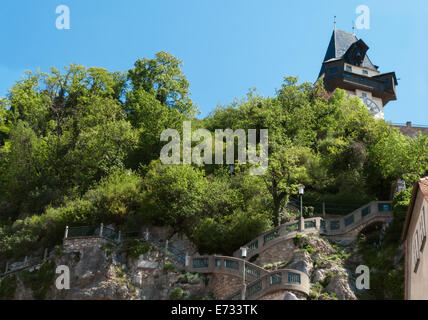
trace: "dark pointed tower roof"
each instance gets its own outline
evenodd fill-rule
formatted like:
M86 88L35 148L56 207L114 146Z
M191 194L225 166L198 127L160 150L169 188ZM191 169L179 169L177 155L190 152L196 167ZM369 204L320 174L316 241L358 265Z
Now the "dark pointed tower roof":
M334 30L323 62L334 59L344 59L346 54L348 50L354 43L358 42L358 39L355 34L343 31L335 28ZM361 64L361 67L366 68L377 71L378 67L373 64L366 54ZM323 65L320 72L319 77L324 73L324 65Z

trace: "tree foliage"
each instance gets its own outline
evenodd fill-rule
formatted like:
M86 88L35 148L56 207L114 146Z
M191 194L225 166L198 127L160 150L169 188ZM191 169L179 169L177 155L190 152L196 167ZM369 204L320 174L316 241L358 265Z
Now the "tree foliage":
M198 109L190 98L189 83L182 70L182 61L165 52L160 52L152 59L144 58L136 61L134 67L126 73L110 71L73 64L60 71L53 68L49 73L29 72L11 88L7 97L0 99L0 258L18 256L61 242L64 227L101 223L113 223L123 229L131 230L142 224L167 225L191 238L202 252L229 254L271 226L279 224L290 200L296 195L298 184L305 184L305 201L311 205L326 201L349 204L351 198L356 208L373 199L387 200L390 195L391 185L400 176L410 185L428 172L428 137L407 138L384 121L374 119L358 98L349 98L343 89L328 95L321 83L299 83L296 77L286 77L273 97L263 97L252 88L244 98L216 108L205 119L194 119ZM264 176L250 176L248 164L235 164L233 174L226 165L162 165L159 160L160 151L164 144L160 139L161 132L169 127L181 133L184 120L192 120L192 128L221 129L269 129L269 165ZM353 210L346 207L344 214Z

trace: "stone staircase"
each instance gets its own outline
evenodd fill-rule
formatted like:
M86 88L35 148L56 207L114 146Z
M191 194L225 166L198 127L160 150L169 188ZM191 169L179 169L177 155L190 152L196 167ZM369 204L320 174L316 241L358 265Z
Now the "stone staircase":
M191 257L189 263L186 267L186 272L193 272L209 274L220 274L228 276L228 278L238 278L239 280L235 285L243 288L244 276L246 284L246 299L255 300L271 292L282 290L289 290L301 293L305 295L309 295L310 285L310 281L308 275L300 271L292 269L283 269L272 271L268 271L261 267L239 258L213 255L211 256L199 256ZM242 295L242 288L227 296L223 294L223 298L228 299L240 299Z
M301 220L297 222L289 222L262 234L242 247L247 247L247 256L244 260L240 258L240 250L235 251L232 258L218 255L202 256L197 255L191 256L177 249L166 241L161 242L147 234L143 236L138 233L128 239L139 239L144 240L156 247L166 251L171 259L182 269L188 272L193 272L216 275L220 275L227 280L235 279L235 289L227 295L223 293L223 299L241 299L244 279L247 287L246 298L251 299L257 299L271 292L282 290L289 290L308 295L310 288L310 282L307 274L298 270L284 269L273 271L268 271L247 261L256 255L260 254L284 241L294 238L298 234L307 234L316 233L324 235L336 240L346 239L351 240L356 238L361 230L374 223L385 223L391 220L393 216L390 201L373 201L343 217L333 218L324 218L318 217ZM108 242L116 245L128 238L101 224L101 227L90 227L66 228L64 240L64 248L71 248L90 245L94 242ZM33 268L40 268L41 262L24 261L22 266L5 270L0 278L12 273Z
M244 269L247 288L246 299L257 299L269 293L281 290L289 290L309 295L310 283L308 275L298 270L286 269L270 272L247 261L284 241L294 238L299 234L309 234L314 233L321 234L336 240L346 240L351 241L355 239L361 230L374 223L385 223L391 220L393 216L390 201L373 201L343 217L329 218L315 218L303 219L297 222L289 222L264 233L242 247L247 247L247 258L243 259L239 258L241 254L240 250L235 251L232 257L227 257L214 255L210 256L194 256L186 258L186 271L210 274L219 274L236 277L241 280L241 289L226 297L226 299L241 299L244 279Z

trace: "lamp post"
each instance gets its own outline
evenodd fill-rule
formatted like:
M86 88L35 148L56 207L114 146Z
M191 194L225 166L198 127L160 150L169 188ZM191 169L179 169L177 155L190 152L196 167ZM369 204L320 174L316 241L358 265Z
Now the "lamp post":
M241 249L241 256L243 260L243 288L241 298L243 300L245 300L246 294L246 279L245 281L246 275L246 270L245 260L247 256L247 249L249 248L243 247Z
M303 231L304 229L303 209L303 196L305 187L304 185L300 185L299 187L298 185L298 190L300 197L300 231Z

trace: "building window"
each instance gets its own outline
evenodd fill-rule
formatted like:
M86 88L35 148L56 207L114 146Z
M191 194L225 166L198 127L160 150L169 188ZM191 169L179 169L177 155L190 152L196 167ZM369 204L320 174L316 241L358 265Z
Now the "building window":
M426 240L426 229L425 212L425 207L422 207L422 211L420 223L420 234L421 238L420 242L421 244L420 251L422 252L425 246Z
M250 275L256 278L260 278L260 270L254 268L250 266L245 265L245 271L247 275Z
M368 75L368 71L364 70L362 72L363 75Z
M418 231L416 231L414 236L413 243L413 256L414 270L415 274L417 272L420 261L420 253L419 242L419 238Z
M217 267L221 267L221 260L219 259L215 259L215 266Z
M326 221L325 220L321 220L320 224L320 228L325 231L326 229Z
M270 285L278 284L282 282L282 275L281 273L277 273L270 276Z
M362 96L364 98L368 97L367 96L367 93L364 93L363 91Z
M345 70L348 72L352 72L352 67L347 65L346 66Z
M329 71L331 73L337 73L338 72L338 68L336 67L332 67L334 68L330 68Z
M340 221L336 220L335 221L331 221L330 224L330 230L336 230L340 229Z
M371 208L370 206L365 208L362 210L362 217L364 217L370 214L371 212Z
M258 240L254 241L254 242L250 244L248 248L249 252L251 252L258 249Z
M198 258L193 260L193 267L196 268L207 268L209 265L209 260L206 258Z
M296 274L296 273L289 272L288 275L288 282L291 283L301 283L301 281L300 274Z
M392 208L391 204L387 203L379 203L378 206L378 210L381 212L385 212L392 211Z
M345 218L345 226L348 226L354 223L354 215L352 215L350 216Z
M239 263L235 261L229 260L225 260L225 266L226 268L238 270L239 268Z

